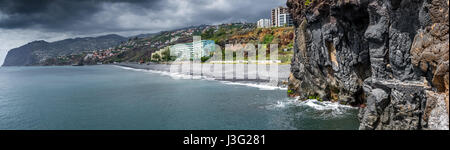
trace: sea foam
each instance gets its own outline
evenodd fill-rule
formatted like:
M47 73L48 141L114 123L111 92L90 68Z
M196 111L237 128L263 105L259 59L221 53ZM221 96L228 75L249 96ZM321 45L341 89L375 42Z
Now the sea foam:
M176 80L181 79L185 79L204 80L210 80L208 81L216 80L216 79L205 76L194 75L190 75L181 73L173 73L165 71L151 70L141 69L137 69L129 67L121 66L117 66L117 67L128 70L144 72L149 73L159 74L165 76L171 77L171 78ZM224 81L220 81L220 83L231 85L245 86L249 87L258 88L261 90L287 90L287 88L280 87L272 85L269 85L269 83L250 83L238 82Z
M266 84L262 83L257 84L255 83L249 83L235 82L225 81L221 81L221 83L229 85L235 85L246 86L250 87L259 88L261 90L287 90L287 88L284 88L276 86Z
M350 111L358 109L356 108L351 106L345 105L340 104L336 102L329 102L331 101L322 102L315 99L310 99L303 101L302 101L297 98L293 99L294 98L285 98L287 99L280 100L273 104L267 106L266 108L272 110L297 108L301 109L299 113L310 114L314 114L315 118L338 118L347 115Z

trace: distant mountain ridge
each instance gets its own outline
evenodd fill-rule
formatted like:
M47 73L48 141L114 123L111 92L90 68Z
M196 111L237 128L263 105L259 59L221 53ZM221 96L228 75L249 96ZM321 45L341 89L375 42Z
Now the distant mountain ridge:
M80 53L86 51L96 50L101 49L106 49L110 47L115 46L119 44L124 41L128 41L128 38L124 37L114 34L107 35L95 37L75 38L67 39L59 41L51 42L47 42L42 40L34 41L20 47L10 50L7 55L4 62L3 66L22 66L39 65L40 62L44 61L49 58L67 55Z
M150 38L155 36L161 33L159 32L155 33L151 33L141 34L128 37L131 38L136 38L134 37L141 38Z

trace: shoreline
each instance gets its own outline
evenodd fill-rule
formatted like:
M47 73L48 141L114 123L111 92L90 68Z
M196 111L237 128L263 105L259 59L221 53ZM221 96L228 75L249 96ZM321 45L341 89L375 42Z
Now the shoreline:
M245 86L256 87L262 89L267 89L271 90L274 89L287 90L289 74L290 74L290 65L278 64L278 80L271 80L267 79L262 79L257 76L256 79L248 79L248 64L242 64L245 66L245 70L243 74L238 72L234 73L232 65L233 66L237 64L222 64L226 66L223 71L222 78L215 77L216 73L207 73L199 75L194 75L191 73L186 72L170 73L170 64L165 64L151 63L141 64L134 62L130 62L128 63L102 64L86 65L81 66L65 65L52 65L55 66L68 66L72 67L95 66L113 66L124 67L132 69L151 71L164 75L171 76L172 78L195 79L200 79L213 80L221 82L225 84L243 85ZM236 77L229 79L224 76L234 76L235 74L239 74L245 78L243 79L236 79ZM4 67L33 67L33 66L6 66ZM259 64L258 63L259 67L264 66L268 68L266 64ZM215 65L222 65L220 64L212 64ZM42 67L49 67L47 66L41 66ZM35 67L40 67L38 66L34 66Z
M194 79L195 78L199 78L208 79L225 82L229 82L229 84L246 84L252 86L269 86L276 87L280 89L287 89L287 84L290 71L290 65L278 65L278 80L261 79L257 75L256 79L248 79L248 66L244 64L245 68L244 73L238 73L246 78L237 80L235 76L233 79L226 79L224 76L227 75L234 76L232 75L239 74L229 69L235 69L230 66L234 64L223 64L226 65L230 65L229 68L224 67L223 76L218 79L217 74L211 73L203 73L203 72L199 75L193 75L192 72L183 72L181 71L177 73L171 73L170 70L171 65L165 64L147 63L149 64L127 63L117 63L115 64L110 64L116 66L132 68L133 69L139 69L152 71L156 71L156 73L168 74L174 76L182 76ZM196 69L191 69L191 71Z

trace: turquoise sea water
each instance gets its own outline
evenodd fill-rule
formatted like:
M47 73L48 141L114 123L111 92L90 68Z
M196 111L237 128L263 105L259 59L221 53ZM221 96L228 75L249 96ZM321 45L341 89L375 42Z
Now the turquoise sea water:
M359 124L357 118L357 109L331 103L323 103L312 100L301 102L286 97L286 90L278 89L264 90L260 88L217 81L184 79L175 79L171 76L108 65L75 67L70 66L58 67L0 67L0 129L126 129L250 129L348 129L357 129Z

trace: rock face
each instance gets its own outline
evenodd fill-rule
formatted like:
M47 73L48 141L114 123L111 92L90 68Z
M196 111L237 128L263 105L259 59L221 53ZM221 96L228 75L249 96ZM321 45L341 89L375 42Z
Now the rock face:
M292 96L298 96L305 99L311 96L319 97L323 99L361 107L359 115L360 123L360 129L449 129L448 120L449 78L449 33L448 12L449 0L309 0L313 2L307 5L304 0L288 0L287 4L295 25L295 33L294 56L292 60L289 87Z

